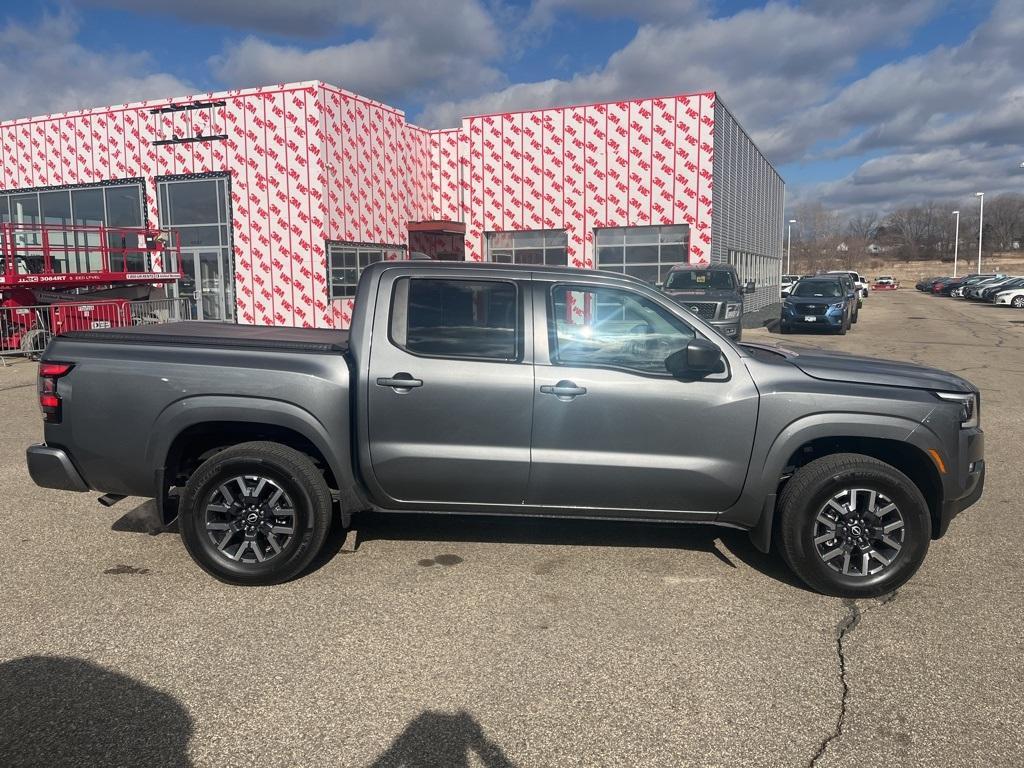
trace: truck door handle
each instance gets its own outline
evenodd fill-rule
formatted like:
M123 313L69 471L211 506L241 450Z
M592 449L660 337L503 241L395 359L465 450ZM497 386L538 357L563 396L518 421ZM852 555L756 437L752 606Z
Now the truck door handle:
M411 374L404 372L400 372L389 378L378 378L376 382L378 386L391 387L398 391L408 391L413 388L420 387L424 384L422 380L413 378Z
M567 380L561 380L555 385L543 385L539 388L541 393L555 395L560 401L567 402L572 400L577 396L587 394L587 388L577 386L574 382Z

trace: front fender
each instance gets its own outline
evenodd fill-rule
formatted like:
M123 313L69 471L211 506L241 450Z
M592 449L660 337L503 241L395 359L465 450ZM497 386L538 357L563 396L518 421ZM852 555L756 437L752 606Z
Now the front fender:
M912 419L896 416L850 412L828 412L809 415L793 421L780 431L768 447L753 455L740 499L734 507L719 516L718 521L752 529L754 542L766 552L770 539L775 496L781 477L792 456L804 445L812 441L825 438L861 438L889 440L913 445L923 452L941 444L939 437L926 425Z

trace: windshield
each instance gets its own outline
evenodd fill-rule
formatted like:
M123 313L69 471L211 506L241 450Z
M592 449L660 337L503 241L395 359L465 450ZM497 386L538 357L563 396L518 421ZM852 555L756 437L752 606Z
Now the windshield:
M843 296L844 292L841 285L838 281L809 281L805 280L796 284L791 294L792 296L803 297L833 298Z
M696 290L700 291L713 290L730 291L735 290L735 284L732 273L726 270L681 270L670 273L665 284L665 289L678 290Z

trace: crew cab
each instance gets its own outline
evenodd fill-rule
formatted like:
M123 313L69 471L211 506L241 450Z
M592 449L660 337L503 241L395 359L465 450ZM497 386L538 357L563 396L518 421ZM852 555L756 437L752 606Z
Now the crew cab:
M957 375L909 364L730 341L710 323L639 279L603 272L519 265L395 261L370 265L360 277L350 331L259 327L199 322L67 333L52 340L40 363L39 394L45 442L27 448L28 473L39 486L100 494L107 505L125 496L154 497L167 523L176 517L185 547L197 564L220 580L242 584L272 584L300 575L321 548L332 525L348 526L359 511L478 514L716 524L745 530L763 552L775 546L800 579L824 593L857 597L885 593L909 579L954 516L981 497L985 472L978 389Z

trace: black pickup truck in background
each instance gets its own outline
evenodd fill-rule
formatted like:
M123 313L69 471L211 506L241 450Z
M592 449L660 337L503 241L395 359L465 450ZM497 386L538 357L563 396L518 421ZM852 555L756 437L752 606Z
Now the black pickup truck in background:
M662 290L690 311L709 323L724 336L739 342L742 338L744 294L754 293L755 287L753 281L741 286L739 276L734 266L725 264L702 265L679 265L672 267L666 277Z
M293 578L309 565L333 525L363 510L571 517L718 524L747 530L760 550L775 546L800 578L822 592L853 597L882 594L909 579L952 518L981 496L985 471L977 389L959 376L910 364L732 342L707 321L638 279L573 269L407 261L374 264L361 275L350 332L192 323L72 333L53 339L40 364L40 403L45 417L45 442L28 448L28 468L35 482L45 487L155 498L167 522L177 516L184 544L196 563L219 579L240 584L271 584Z

